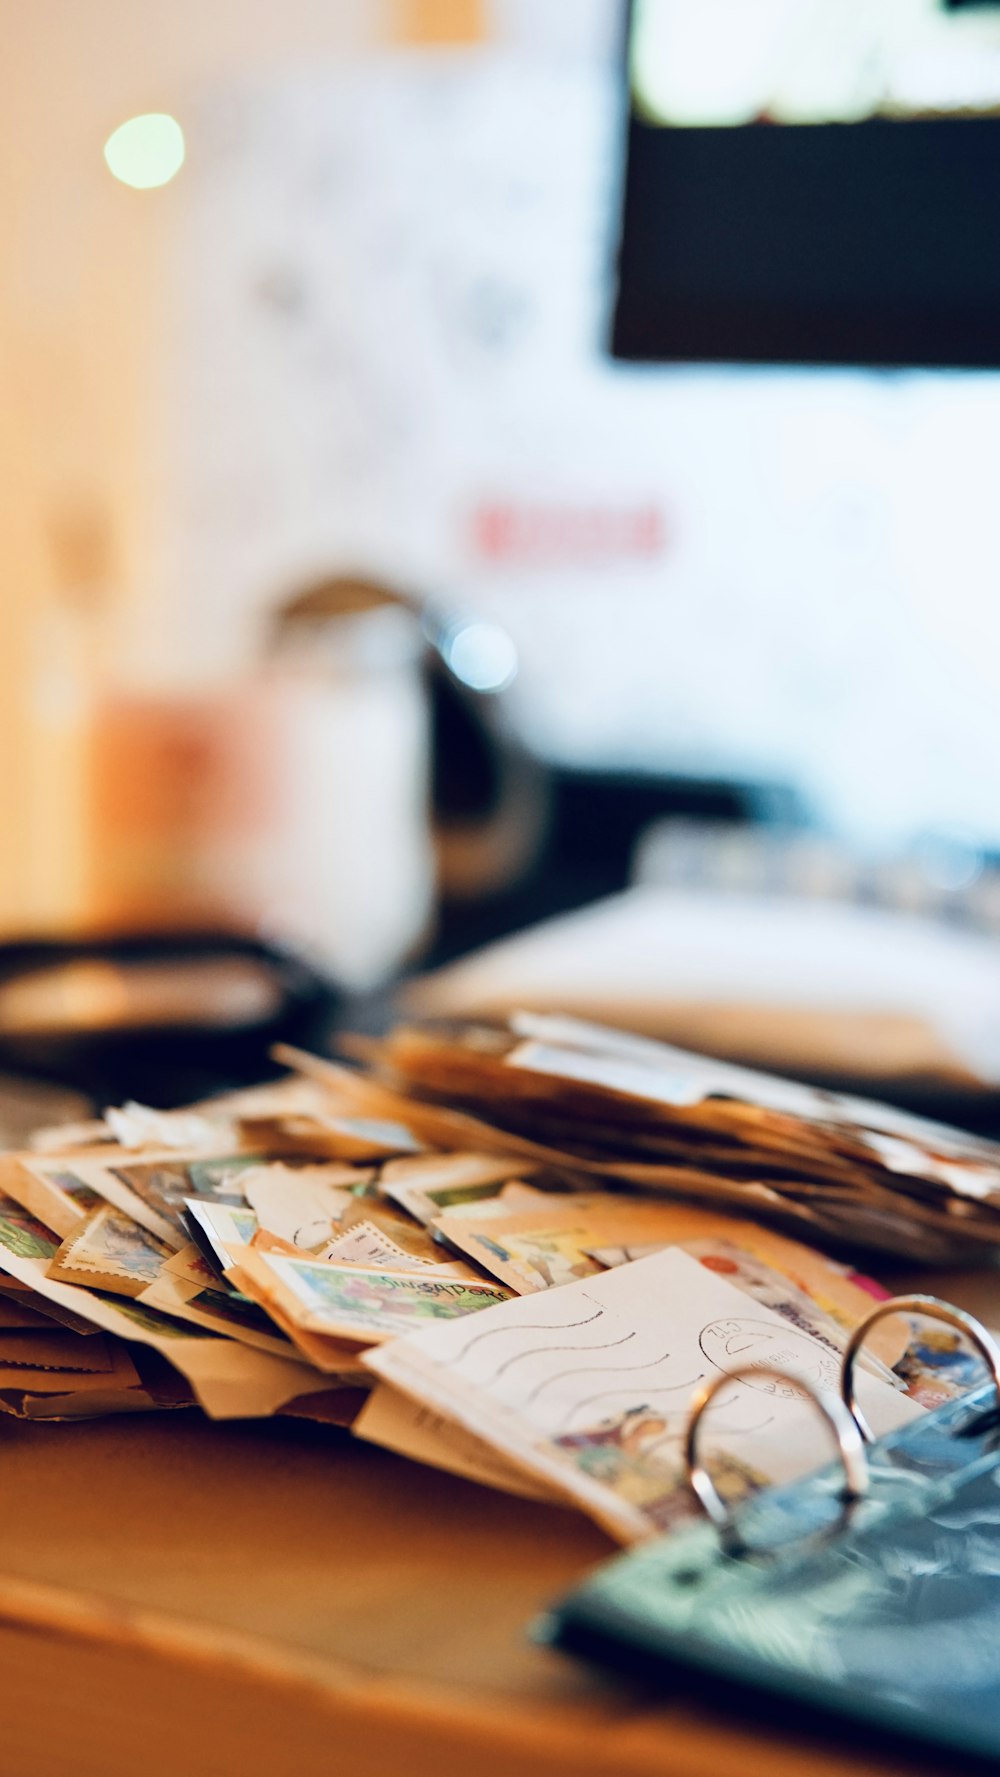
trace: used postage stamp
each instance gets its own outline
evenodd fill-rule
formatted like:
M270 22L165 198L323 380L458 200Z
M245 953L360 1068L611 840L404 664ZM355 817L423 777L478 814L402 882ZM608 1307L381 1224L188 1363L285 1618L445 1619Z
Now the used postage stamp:
M389 1339L424 1326L466 1315L506 1300L509 1292L501 1286L355 1265L344 1266L272 1253L259 1253L259 1263L269 1272L278 1302L297 1323L320 1332L371 1342Z
M103 1203L87 1219L76 1232L63 1242L48 1268L49 1277L131 1297L137 1296L157 1278L170 1254L170 1248L113 1206Z

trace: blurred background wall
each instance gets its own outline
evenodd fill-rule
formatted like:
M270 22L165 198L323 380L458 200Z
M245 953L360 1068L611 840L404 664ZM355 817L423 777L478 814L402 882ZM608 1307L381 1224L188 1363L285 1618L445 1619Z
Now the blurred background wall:
M808 817L857 845L892 848L940 835L987 853L1000 846L1000 758L994 714L1000 670L993 445L1000 409L997 375L635 368L605 357L624 101L617 0L361 5L352 0L226 0L158 6L147 0L0 0L0 154L6 271L0 300L2 502L0 509L1 930L69 930L94 916L93 756L84 742L95 697L220 694L259 655L268 612L319 575L368 571L485 623L477 672L506 684L501 628L518 662L505 707L525 746L555 765L787 785ZM127 117L160 109L178 116L188 136L188 162L164 189L135 192L110 177L101 146ZM109 758L141 759L127 724L113 729Z
M114 680L171 688L227 676L252 644L226 617L291 591L294 573L338 566L310 536L309 511L299 538L264 541L248 584L212 583L211 534L193 583L190 503L211 507L214 490L184 473L200 414L178 409L172 386L219 348L210 279L232 271L232 253L198 258L192 238L190 183L149 192L131 190L110 177L100 149L113 129L129 117L154 110L174 113L224 162L226 119L242 84L254 92L357 65L367 52L488 44L521 46L549 57L609 57L618 23L613 6L478 5L477 0L293 0L280 7L253 0L170 6L99 0L81 6L4 0L0 8L0 172L5 272L0 298L1 450L4 495L0 508L0 733L4 763L0 788L0 931L69 930L86 921L94 836L85 733L96 689ZM267 439L245 437L243 455L251 482ZM258 414L258 422L284 452L283 415ZM218 532L241 515L215 511L202 530ZM216 202L209 222L227 227L225 207Z
M174 283L169 256L176 192L137 193L110 179L100 148L123 120L146 111L186 112L213 83L387 44L475 40L485 28L476 0L367 4L360 0L293 0L276 7L267 0L182 0L168 7L103 0L68 7L57 0L0 4L0 166L4 271L0 294L0 465L3 477L0 523L0 733L4 764L0 779L0 927L16 930L71 924L79 918L86 846L80 785L80 702L103 664L93 656L120 636L129 607L148 607L157 538L161 538L162 416L156 399L174 317L164 310Z

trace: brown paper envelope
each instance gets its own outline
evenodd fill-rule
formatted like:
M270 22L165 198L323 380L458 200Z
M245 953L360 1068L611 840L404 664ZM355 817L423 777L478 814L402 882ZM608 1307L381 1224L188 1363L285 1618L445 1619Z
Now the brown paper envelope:
M349 1379L353 1385L370 1386L370 1379L360 1360L362 1346L357 1342L346 1341L299 1326L274 1298L272 1287L273 1280L266 1268L254 1266L251 1248L232 1249L235 1265L225 1273L228 1280L258 1303L305 1358L328 1378L335 1375Z
M78 1314L62 1305L45 1300L29 1285L0 1272L0 1301L11 1301L19 1312L24 1303L48 1324L61 1326L80 1336L92 1337L98 1335L98 1329Z
M21 1294L19 1300L0 1294L0 1331L14 1330L52 1331L55 1323L52 1317L46 1315L23 1299L26 1292Z
M70 1370L77 1373L109 1374L114 1368L109 1343L105 1338L83 1339L69 1331L55 1330L47 1332L6 1330L0 1333L0 1365L50 1369Z
M76 1393L85 1394L107 1389L112 1381L110 1374L89 1374L54 1368L33 1368L29 1366L9 1366L0 1362L0 1390L21 1389L41 1394L65 1394Z
M288 1403L279 1410L279 1416L308 1420L318 1423L347 1429L354 1424L368 1397L371 1380L366 1380L346 1379L339 1383L334 1378L332 1385L327 1391L304 1397Z
M100 1200L98 1194L86 1182L78 1169L106 1150L79 1150L68 1156L46 1156L30 1153L14 1153L0 1156L0 1191L12 1198L62 1239L67 1238L81 1225Z
M229 1339L217 1338L172 1320L136 1303L106 1301L89 1290L49 1279L45 1271L57 1247L51 1237L45 1242L46 1231L0 1197L0 1270L33 1288L42 1297L82 1315L100 1329L153 1348L177 1368L193 1388L201 1405L211 1417L268 1417L285 1401L326 1386L317 1373L305 1364L255 1350ZM38 1256L25 1256L25 1242L38 1246Z
M146 1290L139 1300L168 1314L261 1351L270 1352L281 1357L295 1358L296 1352L275 1326L269 1330L247 1322L236 1303L227 1302L225 1283L213 1277L211 1285L165 1274Z
M398 1392L386 1383L378 1383L351 1427L355 1435L413 1460L520 1497L562 1504L562 1500L542 1481L504 1459L503 1454L461 1426Z
M101 1340L107 1351L107 1365L101 1372L87 1373L67 1368L22 1366L3 1362L0 1354L0 1388L18 1388L43 1394L72 1393L90 1394L111 1389L135 1388L142 1381L126 1347L118 1340Z

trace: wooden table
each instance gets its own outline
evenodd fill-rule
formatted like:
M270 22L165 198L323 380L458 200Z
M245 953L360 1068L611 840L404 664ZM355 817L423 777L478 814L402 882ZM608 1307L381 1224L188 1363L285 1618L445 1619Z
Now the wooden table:
M6 1530L0 1582L0 1652L5 1680L0 1772L16 1777L118 1777L341 1773L362 1777L466 1771L480 1777L610 1777L611 1773L669 1773L671 1777L892 1777L943 1770L941 1754L880 1752L823 1723L753 1725L722 1698L710 1708L677 1691L658 1695L604 1677L528 1640L526 1628L541 1609L612 1549L602 1533L577 1513L512 1499L405 1462L335 1430L298 1423L212 1424L189 1412L75 1424L0 1424L0 1493ZM948 1758L949 1774L967 1768Z

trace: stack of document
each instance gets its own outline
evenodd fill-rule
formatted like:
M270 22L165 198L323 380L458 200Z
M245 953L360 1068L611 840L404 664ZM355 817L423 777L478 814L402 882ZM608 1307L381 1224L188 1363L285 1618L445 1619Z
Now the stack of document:
M597 1179L652 1193L729 1205L834 1240L928 1261L968 1257L1000 1242L1000 1145L878 1102L821 1089L571 1018L521 1013L499 1026L403 1027L381 1044L360 1046L381 1091L367 1078L356 1101L401 1116L428 1140L496 1147L584 1179ZM347 1087L351 1079L341 1071L327 1075Z
M707 1433L720 1488L734 1498L816 1462L813 1408L800 1386L775 1384L773 1369L834 1389L846 1339L884 1292L843 1256L852 1244L934 1257L998 1237L1000 1150L959 1132L567 1019L523 1017L502 1028L401 1029L381 1043L357 1042L355 1067L283 1050L292 1073L280 1082L168 1114L129 1104L91 1124L44 1133L30 1150L0 1155L0 1408L37 1419L199 1404L213 1418L291 1413L337 1423L405 1455L515 1493L576 1504L625 1541L662 1528L693 1508L680 1457L691 1393L712 1378L749 1365L762 1372L723 1391ZM956 1340L942 1372L929 1345L899 1318L882 1323L867 1346L858 1397L877 1433L896 1427L972 1379Z

